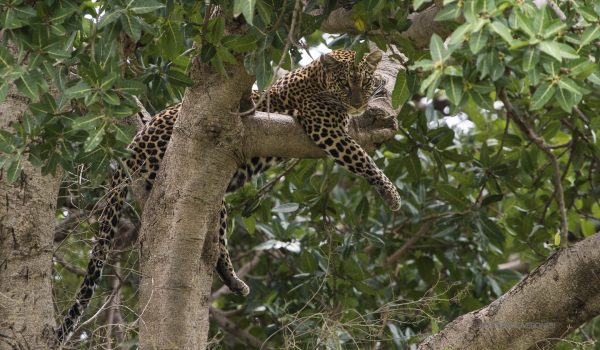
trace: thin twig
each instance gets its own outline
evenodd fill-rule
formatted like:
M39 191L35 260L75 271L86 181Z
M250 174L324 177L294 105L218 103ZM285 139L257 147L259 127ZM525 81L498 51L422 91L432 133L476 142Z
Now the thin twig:
M555 2L551 0L548 1L548 6L552 9L561 21L566 21L567 17L565 14Z
M568 243L568 225L563 188L561 178L561 170L557 158L552 152L552 150L538 134L531 128L517 111L513 107L504 89L499 92L500 99L504 104L507 114L530 140L547 155L554 169L554 178L556 198L559 208L561 223L561 227L560 231L561 235L561 247L566 247Z
M230 320L223 314L221 310L209 306L209 311L212 318L219 326L222 329L236 338L240 342L247 345L260 349L273 349L270 347L265 345L263 341L260 340L252 335L247 331L241 328L236 324Z
M79 267L72 264L66 260L64 256L56 251L54 253L54 259L66 269L66 270L79 276L85 276L87 273L85 269Z
M432 221L427 221L421 226L415 235L408 240L397 250L393 254L386 258L385 265L390 266L394 264L407 252L413 247L415 243L428 234L433 223Z
M112 339L111 338L113 326L116 326L115 335L118 344L123 344L123 320L120 307L121 305L122 297L120 285L121 285L120 277L121 273L120 262L117 260L113 266L113 268L115 275L112 280L112 288L115 293L115 297L113 298L108 306L108 314L106 320L107 325L106 336L107 348L111 348Z

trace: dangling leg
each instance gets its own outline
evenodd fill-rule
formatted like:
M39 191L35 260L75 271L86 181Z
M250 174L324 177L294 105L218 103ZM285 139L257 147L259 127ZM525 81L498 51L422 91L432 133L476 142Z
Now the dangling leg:
M226 235L227 229L227 213L225 203L223 202L219 215L219 255L216 266L216 271L223 283L227 285L231 291L239 295L244 296L248 295L250 291L249 287L240 279L238 277L233 267L227 247L227 239Z
M227 247L227 220L226 222L227 212L225 203L223 203L220 211L219 240L219 255L216 266L216 271L222 281L235 293L244 296L250 292L249 288L237 275L233 267ZM237 170L230 182L227 192L232 192L241 187L255 175L263 172L284 160L280 158L268 157L261 158L256 157L251 159L240 167Z
M226 192L228 193L233 192L244 185L247 182L254 176L264 172L270 168L281 163L286 160L284 158L274 157L254 157L250 159L237 169L231 180Z
M348 135L343 126L344 117L332 114L325 117L319 116L297 116L297 117L308 136L312 139L314 143L322 149L339 164L343 166L350 171L363 177L368 181L383 198L387 203L392 211L400 210L401 200L396 188L392 183L378 167L373 160L362 148L359 144Z

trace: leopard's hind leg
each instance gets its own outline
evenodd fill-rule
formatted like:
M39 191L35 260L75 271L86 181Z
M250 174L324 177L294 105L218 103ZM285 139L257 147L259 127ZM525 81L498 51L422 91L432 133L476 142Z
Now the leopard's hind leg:
M233 266L227 246L227 208L223 202L219 215L219 255L215 269L219 277L230 289L234 293L244 296L248 294L250 290L248 286L238 277ZM251 159L238 168L236 172L232 178L226 192L232 192L241 187L255 175L262 173L271 167L280 163L284 159L273 157L256 157Z
M227 229L227 211L224 201L219 212L219 255L215 269L218 275L223 282L223 283L227 285L231 291L239 295L244 296L248 295L250 291L249 287L238 277L233 267L227 247L227 239L226 235Z

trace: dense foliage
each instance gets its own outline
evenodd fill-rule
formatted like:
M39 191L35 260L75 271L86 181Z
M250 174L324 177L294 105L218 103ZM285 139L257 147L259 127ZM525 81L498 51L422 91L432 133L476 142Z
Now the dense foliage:
M400 189L404 202L400 213L390 213L368 185L327 160L302 160L292 168L287 163L229 197L233 230L229 243L238 269L253 259L257 263L244 278L253 290L248 298L220 294L213 302L215 310L255 337L277 348L364 348L368 346L403 349L463 313L480 308L504 293L521 278L519 272L498 267L512 258L535 267L561 245L594 234L600 226L600 147L598 139L600 98L600 5L588 0L561 2L559 10L525 1L446 0L437 18L455 29L446 40L434 35L428 51L416 48L399 34L406 29L409 4L418 10L426 1L363 0L353 5L354 21L362 35L339 35L328 47L368 51L368 39L383 49L391 44L409 57L409 69L399 74L393 94L394 104L406 104L398 117L400 133L376 152L377 162ZM138 110L132 96L137 96L151 113L180 100L191 82L186 73L193 55L222 72L240 53L261 90L271 82L274 64L290 70L300 60L303 47L287 43L295 2L283 0L220 0L221 15L209 19L214 6L198 1L116 0L96 1L44 1L0 0L0 103L6 98L11 82L31 101L30 110L12 130L0 130L0 165L8 182L19 176L24 157L51 174L60 166L67 170L56 219L65 227L73 217L79 218L57 253L55 293L59 313L72 301L79 278L70 265L85 266L89 240L96 230L94 209L104 194L101 185L112 161L126 154L124 149L135 129L118 122ZM125 334L113 336L134 348L136 341L137 289L137 254L126 241L115 256L119 279L107 277L86 317L92 316L118 289ZM324 42L318 28L336 2L308 1L291 36L311 47ZM108 311L83 326L83 347L106 342ZM575 331L556 348L589 347L600 328L598 319ZM212 331L216 347L246 348L214 324ZM246 33L226 35L224 29L244 20L250 25ZM125 221L137 224L136 207L132 200ZM450 103L444 110L420 100L445 99ZM320 16L313 12L319 5L326 10ZM451 123L462 119L461 128Z

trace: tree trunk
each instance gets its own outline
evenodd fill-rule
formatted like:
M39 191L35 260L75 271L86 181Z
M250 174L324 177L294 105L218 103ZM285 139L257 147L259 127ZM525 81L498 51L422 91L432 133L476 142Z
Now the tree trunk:
M568 248L562 249L550 257L540 266L502 296L486 307L459 317L449 324L440 332L429 337L419 346L419 350L440 349L536 349L549 348L551 344L571 332L585 322L600 314L600 232Z
M209 325L208 310L213 272L217 256L218 214L227 185L238 165L237 150L241 143L242 124L240 118L230 113L237 110L242 93L251 87L255 78L248 76L242 64L228 67L228 76L222 76L208 67L195 65L191 73L192 79L199 83L188 90L157 180L144 210L140 234L141 240L141 267L142 281L140 289L140 345L142 349L202 349L206 347Z
M0 349L46 349L53 340L53 329L55 325L52 295L52 265L54 228L57 199L61 176L42 176L39 168L35 168L28 162L23 160L23 169L18 180L10 185L6 183L6 174L2 172L0 179ZM27 103L12 92L0 106L0 127L8 130L10 122L16 122L27 108Z

